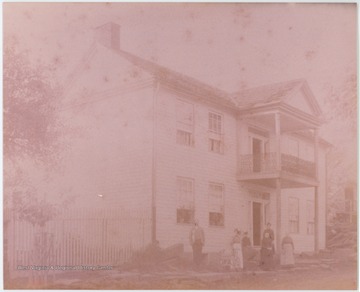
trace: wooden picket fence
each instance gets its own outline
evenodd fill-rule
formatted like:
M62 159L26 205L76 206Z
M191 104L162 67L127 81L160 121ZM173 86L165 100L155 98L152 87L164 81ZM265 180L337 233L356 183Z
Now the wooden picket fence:
M26 274L18 267L23 266L91 266L104 265L115 266L121 264L129 260L135 251L142 250L150 242L151 232L151 223L150 212L141 210L97 209L71 209L60 213L43 227L34 226L28 222L17 219L11 214L4 214L8 223L4 235L5 243L4 250L10 273L12 277Z

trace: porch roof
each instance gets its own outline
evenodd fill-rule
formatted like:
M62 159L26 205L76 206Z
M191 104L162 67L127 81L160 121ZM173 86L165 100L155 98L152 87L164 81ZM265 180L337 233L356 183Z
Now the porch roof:
M237 92L231 95L232 98L236 103L239 108L244 110L249 109L265 106L269 104L273 104L279 102L283 102L290 97L297 91L303 90L305 94L304 97L309 104L315 116L318 116L322 114L320 107L308 85L305 79L298 79L290 81L266 85Z

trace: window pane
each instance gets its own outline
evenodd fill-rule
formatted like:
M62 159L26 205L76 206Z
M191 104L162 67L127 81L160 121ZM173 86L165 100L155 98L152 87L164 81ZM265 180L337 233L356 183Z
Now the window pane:
M193 184L193 180L189 178L180 178L180 176L177 180L177 223L192 223L194 218L194 199Z
M209 130L218 134L221 134L222 130L222 116L217 114L211 113L209 113Z
M295 198L289 198L288 202L288 206L289 214L288 212L289 222L289 231L292 233L299 233L299 199Z
M221 149L221 140L214 139L210 138L209 141L209 150L212 152L220 153L222 152Z
M211 183L209 186L209 225L214 226L223 226L224 224L224 202L223 185L219 184L215 184Z
M187 132L182 130L177 130L177 142L178 144L188 146L192 146L192 134L191 132Z
M177 111L176 115L177 121L177 132L176 136L177 142L178 144L188 146L192 146L193 144L194 114L193 105L189 103L181 101L178 100L177 105Z

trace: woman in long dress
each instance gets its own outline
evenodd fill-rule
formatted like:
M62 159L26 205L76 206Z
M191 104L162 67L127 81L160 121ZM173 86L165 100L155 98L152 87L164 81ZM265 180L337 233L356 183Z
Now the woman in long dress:
M295 262L294 255L294 246L292 238L288 235L290 234L286 234L282 241L282 250L280 264L285 267L290 267L294 266Z
M243 269L243 260L242 247L241 240L242 242L241 233L238 229L235 229L235 234L232 240L233 257L232 264L232 269L238 271L241 269Z
M260 255L261 256L260 267L265 270L272 270L274 267L274 258L275 250L274 246L273 241L270 237L269 233L264 233L264 237L262 240Z

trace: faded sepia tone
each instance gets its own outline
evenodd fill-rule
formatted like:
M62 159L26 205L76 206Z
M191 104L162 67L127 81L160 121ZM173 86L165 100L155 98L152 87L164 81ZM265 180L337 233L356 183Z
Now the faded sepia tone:
M357 175L356 171L357 99L356 4L133 3L4 3L4 129L4 287L8 289L351 289L357 289Z

